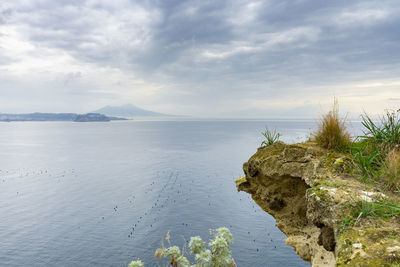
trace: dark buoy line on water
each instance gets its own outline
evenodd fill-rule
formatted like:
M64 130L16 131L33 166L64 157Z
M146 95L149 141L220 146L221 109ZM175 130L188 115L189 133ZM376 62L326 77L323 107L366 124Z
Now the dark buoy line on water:
M157 173L156 177L147 185L143 191L145 196L151 197L155 196L148 208L137 215L128 229L126 236L130 239L135 238L138 233L149 231L157 231L159 220L163 212L173 208L177 205L183 205L190 202L191 193L194 189L195 183L195 179L183 180L178 171L167 173ZM11 182L15 179L50 179L56 182L61 182L65 179L70 179L78 176L75 170L71 169L57 172L51 171L48 169L30 170L21 169L17 170L0 170L0 180L4 183ZM121 211L127 212L135 214L137 202L137 196L130 194L126 199L128 206L118 204L122 203L115 203L112 207L114 216L118 216ZM256 234L248 231L249 241L253 244L255 253L261 251L258 245L262 243L265 244L267 237L263 238ZM255 213L261 209L257 206L255 206L249 196L239 196L240 204L248 206ZM213 208L213 203L211 194L207 194L204 202L209 208ZM180 226L190 229L192 223L186 222L183 217ZM109 215L105 214L101 216L100 222L106 222ZM276 249L276 245L273 245L274 239L270 238L272 244L271 248ZM16 196L21 195L21 191L16 191ZM229 229L235 228L231 223ZM251 238L252 235L258 238Z
M157 224L162 213L172 208L173 209L176 204L181 204L187 202L189 199L190 193L194 184L194 179L182 183L179 172L172 172L168 174L163 174L165 178L160 174L157 174L156 178L149 183L144 190L145 195L155 196L149 207L136 216L136 219L129 228L127 235L128 239L135 238L138 233L150 231L157 231ZM249 230L247 233L249 237L254 236L250 241L253 244L255 252L259 252L262 250L257 246L261 244L265 245L267 240L270 235L267 228L265 228L265 237L261 236L256 232L252 234ZM260 208L254 205L249 195L244 197L240 197L240 202L252 209L252 212L256 213ZM130 212L135 213L136 206L135 205L135 195L131 195L128 199L128 203L131 205L126 212ZM206 199L208 200L207 206L212 207L211 195L207 194ZM191 227L191 224L184 221L180 223L182 227ZM118 211L118 204L113 207L114 211ZM231 224L229 224L229 230L235 227ZM269 248L272 249L276 249L276 244ZM274 243L274 239L270 238L270 242ZM160 185L160 183L164 183L160 186L156 187L156 185ZM175 190L178 186L179 190Z
M46 179L48 178L58 183L62 182L64 178L70 179L78 176L75 171L75 169L69 169L61 171L54 171L50 169L43 168L34 170L22 168L17 169L5 170L0 170L0 181L3 183L12 183L17 181L20 179ZM15 191L15 195L19 196L24 195L24 190L19 190Z

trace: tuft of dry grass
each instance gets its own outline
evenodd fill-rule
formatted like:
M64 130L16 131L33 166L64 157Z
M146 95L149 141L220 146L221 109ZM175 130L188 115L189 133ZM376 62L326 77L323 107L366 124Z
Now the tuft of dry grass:
M390 187L387 189L394 190L400 190L400 152L395 148L389 151L386 157L385 162L383 169L383 176L382 178L387 186Z
M333 108L327 114L323 115L319 123L318 129L314 135L315 140L320 146L328 149L332 149L340 151L344 151L348 149L351 143L351 137L345 125L346 119L341 119L339 116L339 111L338 102L335 97Z

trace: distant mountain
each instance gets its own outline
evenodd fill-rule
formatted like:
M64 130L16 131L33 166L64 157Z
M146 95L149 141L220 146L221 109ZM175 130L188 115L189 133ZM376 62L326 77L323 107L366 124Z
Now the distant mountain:
M147 116L159 117L160 116L169 116L169 115L148 110L142 109L131 104L125 104L127 105L117 106L106 106L95 111L92 112L95 113L99 113L104 114L110 116L134 117Z

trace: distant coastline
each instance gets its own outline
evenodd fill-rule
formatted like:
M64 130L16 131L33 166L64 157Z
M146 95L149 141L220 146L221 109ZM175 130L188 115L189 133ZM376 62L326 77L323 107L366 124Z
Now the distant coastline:
M114 120L127 120L126 118L114 117L107 116L103 114L97 113L75 114L77 113L40 113L36 113L16 114L0 114L0 122L24 121L62 121L85 122L108 122Z

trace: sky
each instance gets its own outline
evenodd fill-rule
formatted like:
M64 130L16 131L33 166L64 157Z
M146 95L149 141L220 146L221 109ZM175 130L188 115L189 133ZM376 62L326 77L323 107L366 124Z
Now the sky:
M134 104L140 107L163 113L202 117L297 118L309 118L318 117L332 106L334 97L338 98L341 111L352 116L365 111L372 114L381 113L386 109L400 108L400 0L353 1L345 0L326 1L316 0L267 0L263 1L215 0L142 0L138 1L118 0L13 0L0 2L0 113L43 112L89 112L106 105Z

